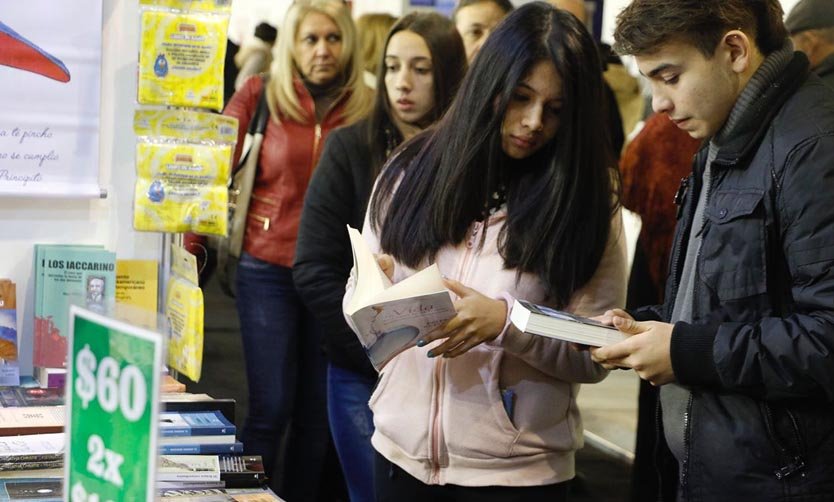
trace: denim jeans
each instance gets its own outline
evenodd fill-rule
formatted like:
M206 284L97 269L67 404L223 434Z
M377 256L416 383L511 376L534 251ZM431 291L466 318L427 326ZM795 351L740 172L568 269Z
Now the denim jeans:
M330 363L328 367L327 382L327 390L328 412L330 428L347 486L351 502L375 502L373 481L374 459L374 450L371 444L371 437L374 430L372 413L367 404L377 380Z
M295 289L290 268L270 264L244 253L239 262L237 277L237 307L239 316L248 383L249 409L241 435L246 454L263 456L266 473L273 473L276 465L281 467L281 474L270 484L281 497L290 500L315 500L320 485L329 438L326 405L326 362L320 346L320 328L314 317L303 304ZM286 432L286 445L281 456L281 442Z

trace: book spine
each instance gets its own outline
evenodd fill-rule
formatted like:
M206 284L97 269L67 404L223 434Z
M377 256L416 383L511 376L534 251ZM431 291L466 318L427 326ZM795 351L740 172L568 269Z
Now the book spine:
M173 473L167 472L169 473L157 473L156 481L169 481L167 482L178 481L192 482L201 481L217 481L220 473L214 472L181 472Z
M236 428L233 426L226 426L196 427L180 427L160 428L162 437L180 437L203 436L230 435L236 435Z
M64 455L63 453L45 453L43 454L32 454L10 455L4 455L0 456L0 465L24 462L44 462L63 461Z
M190 454L215 454L242 453L243 447L242 442L236 442L232 444L206 445L160 445L160 454L167 455Z
M49 469L62 468L64 464L63 458L57 460L35 461L24 461L0 462L0 471L16 471Z

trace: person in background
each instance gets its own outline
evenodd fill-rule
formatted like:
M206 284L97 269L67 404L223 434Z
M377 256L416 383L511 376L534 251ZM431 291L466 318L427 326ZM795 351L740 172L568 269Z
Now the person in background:
M581 422L575 400L580 382L599 382L607 373L590 361L589 353L575 350L568 343L518 332L508 322L515 297L588 315L625 302L625 249L617 194L616 167L604 127L603 86L597 49L589 33L573 16L536 1L514 10L485 42L469 70L451 106L439 123L407 142L391 157L376 186L362 233L382 266L395 284L434 262L438 267L455 299L456 317L386 363L369 403L374 415L375 480L379 502L441 500L452 501L567 500L567 483L574 475L574 453L582 444ZM352 296L353 282L349 281L344 301Z
M267 71L272 61L272 50L277 37L277 29L266 22L262 22L257 25L254 32L254 38L250 41L245 42L235 56L234 61L238 69L238 73L235 82L235 90L239 90L249 77Z
M266 84L260 76L250 78L234 96L223 113L239 120L239 132L235 155L235 166L241 154L244 136L262 93L266 92L270 115L260 155L236 279L237 302L249 390L249 411L241 435L246 454L262 455L268 474L278 465L284 468L272 484L281 497L290 500L314 500L329 439L326 410L326 363L320 347L320 329L315 315L304 306L296 290L291 273L304 195L325 138L332 129L365 118L372 104L373 93L363 84L354 24L343 2L313 0L292 5L285 17ZM286 457L279 457L282 438L286 432Z
M351 502L374 501L373 450L370 440L373 429L373 418L367 403L378 378L364 350L342 316L341 301L352 264L352 251L345 225L361 228L374 181L384 162L396 147L441 117L451 101L466 70L466 59L462 41L452 22L437 13L411 13L397 22L383 42L380 57L381 65L374 108L368 119L335 131L328 138L320 161L309 187L302 215L294 268L294 279L301 297L322 322L328 357L328 410L331 430L347 483Z
M614 150L616 158L618 158L625 142L625 136L624 125L618 100L615 91L607 81L604 81L604 97L607 116L607 122L603 125L608 128L610 137ZM576 17L589 31L587 11L583 0L549 0L548 3L560 10L568 12ZM601 65L600 69L604 75L608 71L609 61L607 57L606 50L598 44L598 48L601 53Z
M828 85L834 89L834 0L801 0L793 8L785 19L785 25L796 50L804 52L809 60L811 69Z
M678 208L673 202L680 180L691 172L693 158L701 146L701 142L680 129L664 114L654 114L647 119L642 129L626 147L620 161L623 189L622 200L625 207L639 214L643 222L629 281L627 308L636 308L645 305L662 302ZM659 470L654 462L655 452L665 447L664 442L658 445L655 419L657 410L658 388L640 379L637 432L634 461L632 465L632 502L656 500L659 488L667 489L666 497L674 497L677 472L665 465Z
M367 13L359 17L356 22L357 30L359 36L360 54L364 72L365 83L373 89L376 84L378 72L381 66L382 56L389 30L398 19L386 13Z
M471 63L484 42L497 25L514 7L509 0L461 0L457 5L453 13L453 20L463 40L468 61Z
M548 0L548 2L555 7L569 12L575 16L588 28L588 15L584 0Z
M640 72L649 78L655 112L667 115L677 127L705 143L693 162L693 173L682 182L676 198L680 205L664 302L632 311L610 311L600 318L629 335L624 341L591 350L594 359L608 367L634 368L638 376L660 387L659 437L666 440L678 469L677 499L689 502L827 500L834 491L834 277L834 122L833 91L810 71L806 55L794 51L782 20L783 12L779 0L634 0L618 15L614 49L634 56Z

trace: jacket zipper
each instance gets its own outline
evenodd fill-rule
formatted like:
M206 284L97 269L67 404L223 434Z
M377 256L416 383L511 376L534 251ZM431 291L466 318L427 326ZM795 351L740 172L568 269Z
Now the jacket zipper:
M311 164L311 170L315 169L317 161L317 153L322 134L321 124L316 122L314 129L314 133L312 153Z
M774 414L772 409L767 402L763 402L761 406L764 412L765 418L765 424L769 434L777 447L781 452L787 461L785 465L775 470L774 475L779 480L784 480L805 469L806 465L802 453L802 442L799 433L799 427L795 417L787 408L785 411L790 420L793 433L797 448L796 452L792 452L786 447L775 428Z
M258 215L251 213L250 212L247 216L254 219L260 223L261 223L264 231L268 231L270 227L271 223L271 222L270 218Z
M430 432L431 442L430 463L431 467L430 484L438 484L441 465L443 435L442 420L442 398L444 393L445 383L444 379L445 361L441 356L435 363L434 382L435 388L434 403L435 414L431 421L433 427ZM456 278L461 282L465 281L468 269L477 240L486 224L482 222L475 222L472 232L465 245L466 249Z
M691 411L693 403L693 394L690 392L688 397L686 410L683 417L684 433L684 456L681 467L681 490L684 495L684 499L688 499L688 495L687 491L688 485L688 471L690 451L691 435Z
M443 357L436 359L434 377L436 390L434 395L435 407L435 414L432 420L431 447L431 457L430 462L432 469L430 479L430 484L439 484L439 480L441 457L442 425L442 399L444 383L443 380L444 362Z

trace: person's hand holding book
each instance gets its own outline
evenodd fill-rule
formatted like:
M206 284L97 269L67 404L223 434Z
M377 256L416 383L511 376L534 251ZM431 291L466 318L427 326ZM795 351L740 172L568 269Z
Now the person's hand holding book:
M656 321L639 322L623 310L615 309L606 312L594 320L613 326L630 336L624 341L608 346L590 349L592 359L607 369L622 368L633 368L641 378L648 381L653 385L662 385L676 380L671 363L670 350L673 325Z
M435 330L417 342L417 346L424 346L438 339L446 338L447 340L427 353L428 357L456 357L465 353L481 343L493 340L500 334L506 324L507 306L505 301L490 298L471 288L466 287L461 283L452 279L444 278L444 282L447 288L459 297L454 303L456 315L443 326Z

